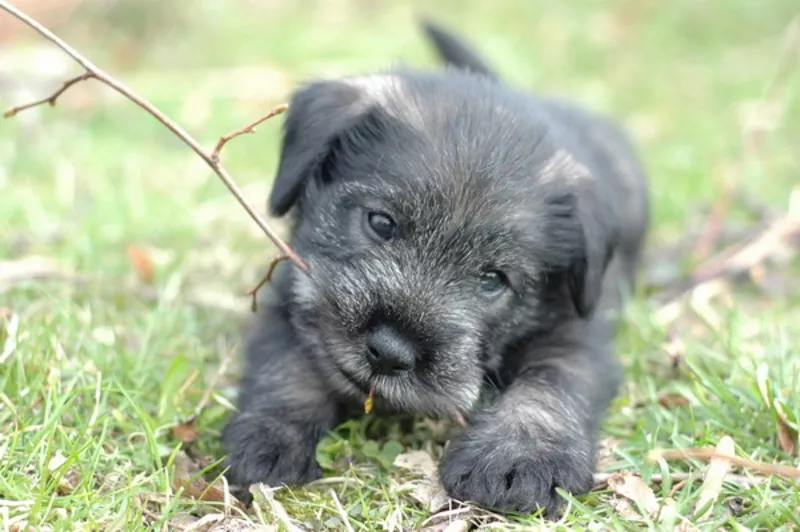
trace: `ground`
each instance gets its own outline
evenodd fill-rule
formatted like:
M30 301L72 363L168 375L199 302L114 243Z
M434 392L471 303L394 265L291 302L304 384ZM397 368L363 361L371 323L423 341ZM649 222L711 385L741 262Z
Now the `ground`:
M632 130L651 174L655 216L642 290L628 308L617 338L627 380L605 423L601 472L627 472L586 496L571 498L565 514L547 527L564 530L663 527L790 530L800 527L800 489L783 475L770 476L737 462L723 486L702 485L708 459L647 459L654 448L723 448L733 441L736 457L797 468L797 430L800 425L800 310L796 263L773 259L729 283L705 285L691 304L664 311L663 294L710 256L787 213L800 170L797 141L800 136L800 9L795 0L672 0L461 3L457 1L391 3L381 0L234 2L84 2L68 17L43 11L60 36L164 110L210 149L220 135L241 126L285 100L293 84L313 76L364 72L398 61L425 66L435 62L415 26L414 15L425 12L469 35L512 84L567 96L616 117ZM407 484L431 467L425 452L439 456L442 428L420 419L412 436L400 436L393 426L346 425L320 445L319 458L330 480L307 488L282 489L259 497L259 513L224 505L224 485L217 481L218 436L234 400L240 325L250 312L245 292L259 277L276 250L206 166L151 117L95 82L74 87L54 107L42 106L0 123L0 519L9 530L48 525L55 530L202 529L227 513L229 530L244 523L291 523L304 529L407 530L440 525L430 519L431 498ZM0 48L0 104L4 107L42 97L79 69L33 32L19 31ZM280 117L226 146L222 161L256 207L263 211L276 162ZM546 525L538 516L498 515L454 510L438 516L504 529ZM208 466L209 502L196 502L203 486L174 490L197 465ZM709 512L697 506L704 491L712 500ZM777 257L789 257L790 246L781 245ZM14 22L0 11L4 28Z

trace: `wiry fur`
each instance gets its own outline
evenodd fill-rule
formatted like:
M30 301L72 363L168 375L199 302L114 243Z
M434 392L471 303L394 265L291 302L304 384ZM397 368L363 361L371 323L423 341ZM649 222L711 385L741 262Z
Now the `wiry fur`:
M293 214L292 246L310 264L310 278L295 268L281 266L247 342L239 408L224 432L231 483L242 486L257 482L299 484L320 477L314 447L325 433L361 409L370 381L376 385L376 410L383 413L467 414L470 426L451 441L440 466L442 483L452 497L496 508L523 511L558 507L557 486L579 494L590 488L599 424L618 387L619 371L613 352L613 322L602 310L618 307L621 289L632 289L648 216L647 188L641 166L625 134L605 118L557 100L528 95L503 84L462 41L429 23L426 27L448 65L436 73L403 69L366 77L316 81L299 88L292 97L285 122L280 164L268 205L273 215ZM374 375L365 355L365 336L376 323L389 323L416 349L417 365L412 371L394 376ZM370 209L390 213L397 225L397 236L387 243L370 238L363 221ZM510 287L493 300L481 295L478 277L487 266L505 271Z

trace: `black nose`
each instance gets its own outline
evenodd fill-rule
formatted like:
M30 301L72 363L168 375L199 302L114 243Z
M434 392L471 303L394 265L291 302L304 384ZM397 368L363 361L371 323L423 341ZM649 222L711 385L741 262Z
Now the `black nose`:
M376 372L384 374L398 373L408 371L414 368L417 356L416 346L396 329L386 325L381 325L372 329L366 337L367 357L371 365Z

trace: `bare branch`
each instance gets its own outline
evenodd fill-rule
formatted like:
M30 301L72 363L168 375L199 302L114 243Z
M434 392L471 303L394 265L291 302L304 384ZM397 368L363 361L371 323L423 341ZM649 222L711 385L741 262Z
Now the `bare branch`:
M265 115L254 122L246 126L221 137L216 146L211 156L212 160L216 163L219 163L220 158L219 156L222 149L227 142L236 137L244 134L253 133L257 130L254 128L267 120L286 111L288 108L288 104L280 104L274 108Z
M650 452L648 459L653 462L660 459L669 460L687 460L694 459L706 461L717 458L727 460L738 467L754 470L765 475L772 475L784 477L795 480L800 479L800 469L787 465L758 462L745 458L737 456L730 456L717 453L715 449L709 448L686 448L682 449L656 449Z
M283 259L289 260L308 275L309 267L280 237L277 233L246 200L241 190L218 161L218 149L212 154L207 153L186 131L146 100L139 96L121 82L99 68L31 17L4 1L0 0L0 7L33 29L45 38L60 48L85 69L85 73L66 82L58 91L48 98L10 109L4 115L10 117L23 110L46 103L55 104L57 98L73 85L87 79L94 78L115 90L147 112L164 125L196 153L217 174L224 184L263 231L279 249ZM256 125L279 113L272 113L244 129L252 128ZM233 132L226 141L241 133ZM226 143L221 141L219 148Z
M63 85L53 94L49 97L26 104L14 107L11 108L4 112L4 117L9 118L24 110L48 103L52 106L55 106L58 97L73 85L80 82L97 77L91 72L86 72L63 83Z
M659 473L652 474L649 478L650 483L660 484L668 480L672 482L676 482L685 484L689 479L702 479L705 473L671 472L666 476ZM772 477L754 475L748 476L727 474L724 481L749 487L750 486L764 484L772 480ZM609 473L602 472L594 474L592 491L606 489L610 478L621 473Z
M251 304L251 309L254 313L257 309L257 294L260 289L271 281L275 269L280 262L290 259L282 253L273 259L268 268L266 275L258 282L256 286L247 292L247 295L251 296L252 299Z

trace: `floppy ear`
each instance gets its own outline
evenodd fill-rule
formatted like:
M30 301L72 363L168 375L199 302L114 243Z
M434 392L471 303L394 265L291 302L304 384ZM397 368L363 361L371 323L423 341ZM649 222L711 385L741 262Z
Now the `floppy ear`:
M595 198L578 196L575 213L575 220L578 224L579 244L578 251L567 271L567 282L576 311L582 317L589 317L596 308L602 294L604 275L612 257L614 248L612 231L604 221L605 217L601 215L599 203Z
M309 84L295 92L291 98L284 123L279 164L269 199L269 209L274 216L283 216L296 204L310 180L320 177L324 180L326 176L322 174L336 142L358 125L370 111L371 103L362 87L343 81L321 81Z

